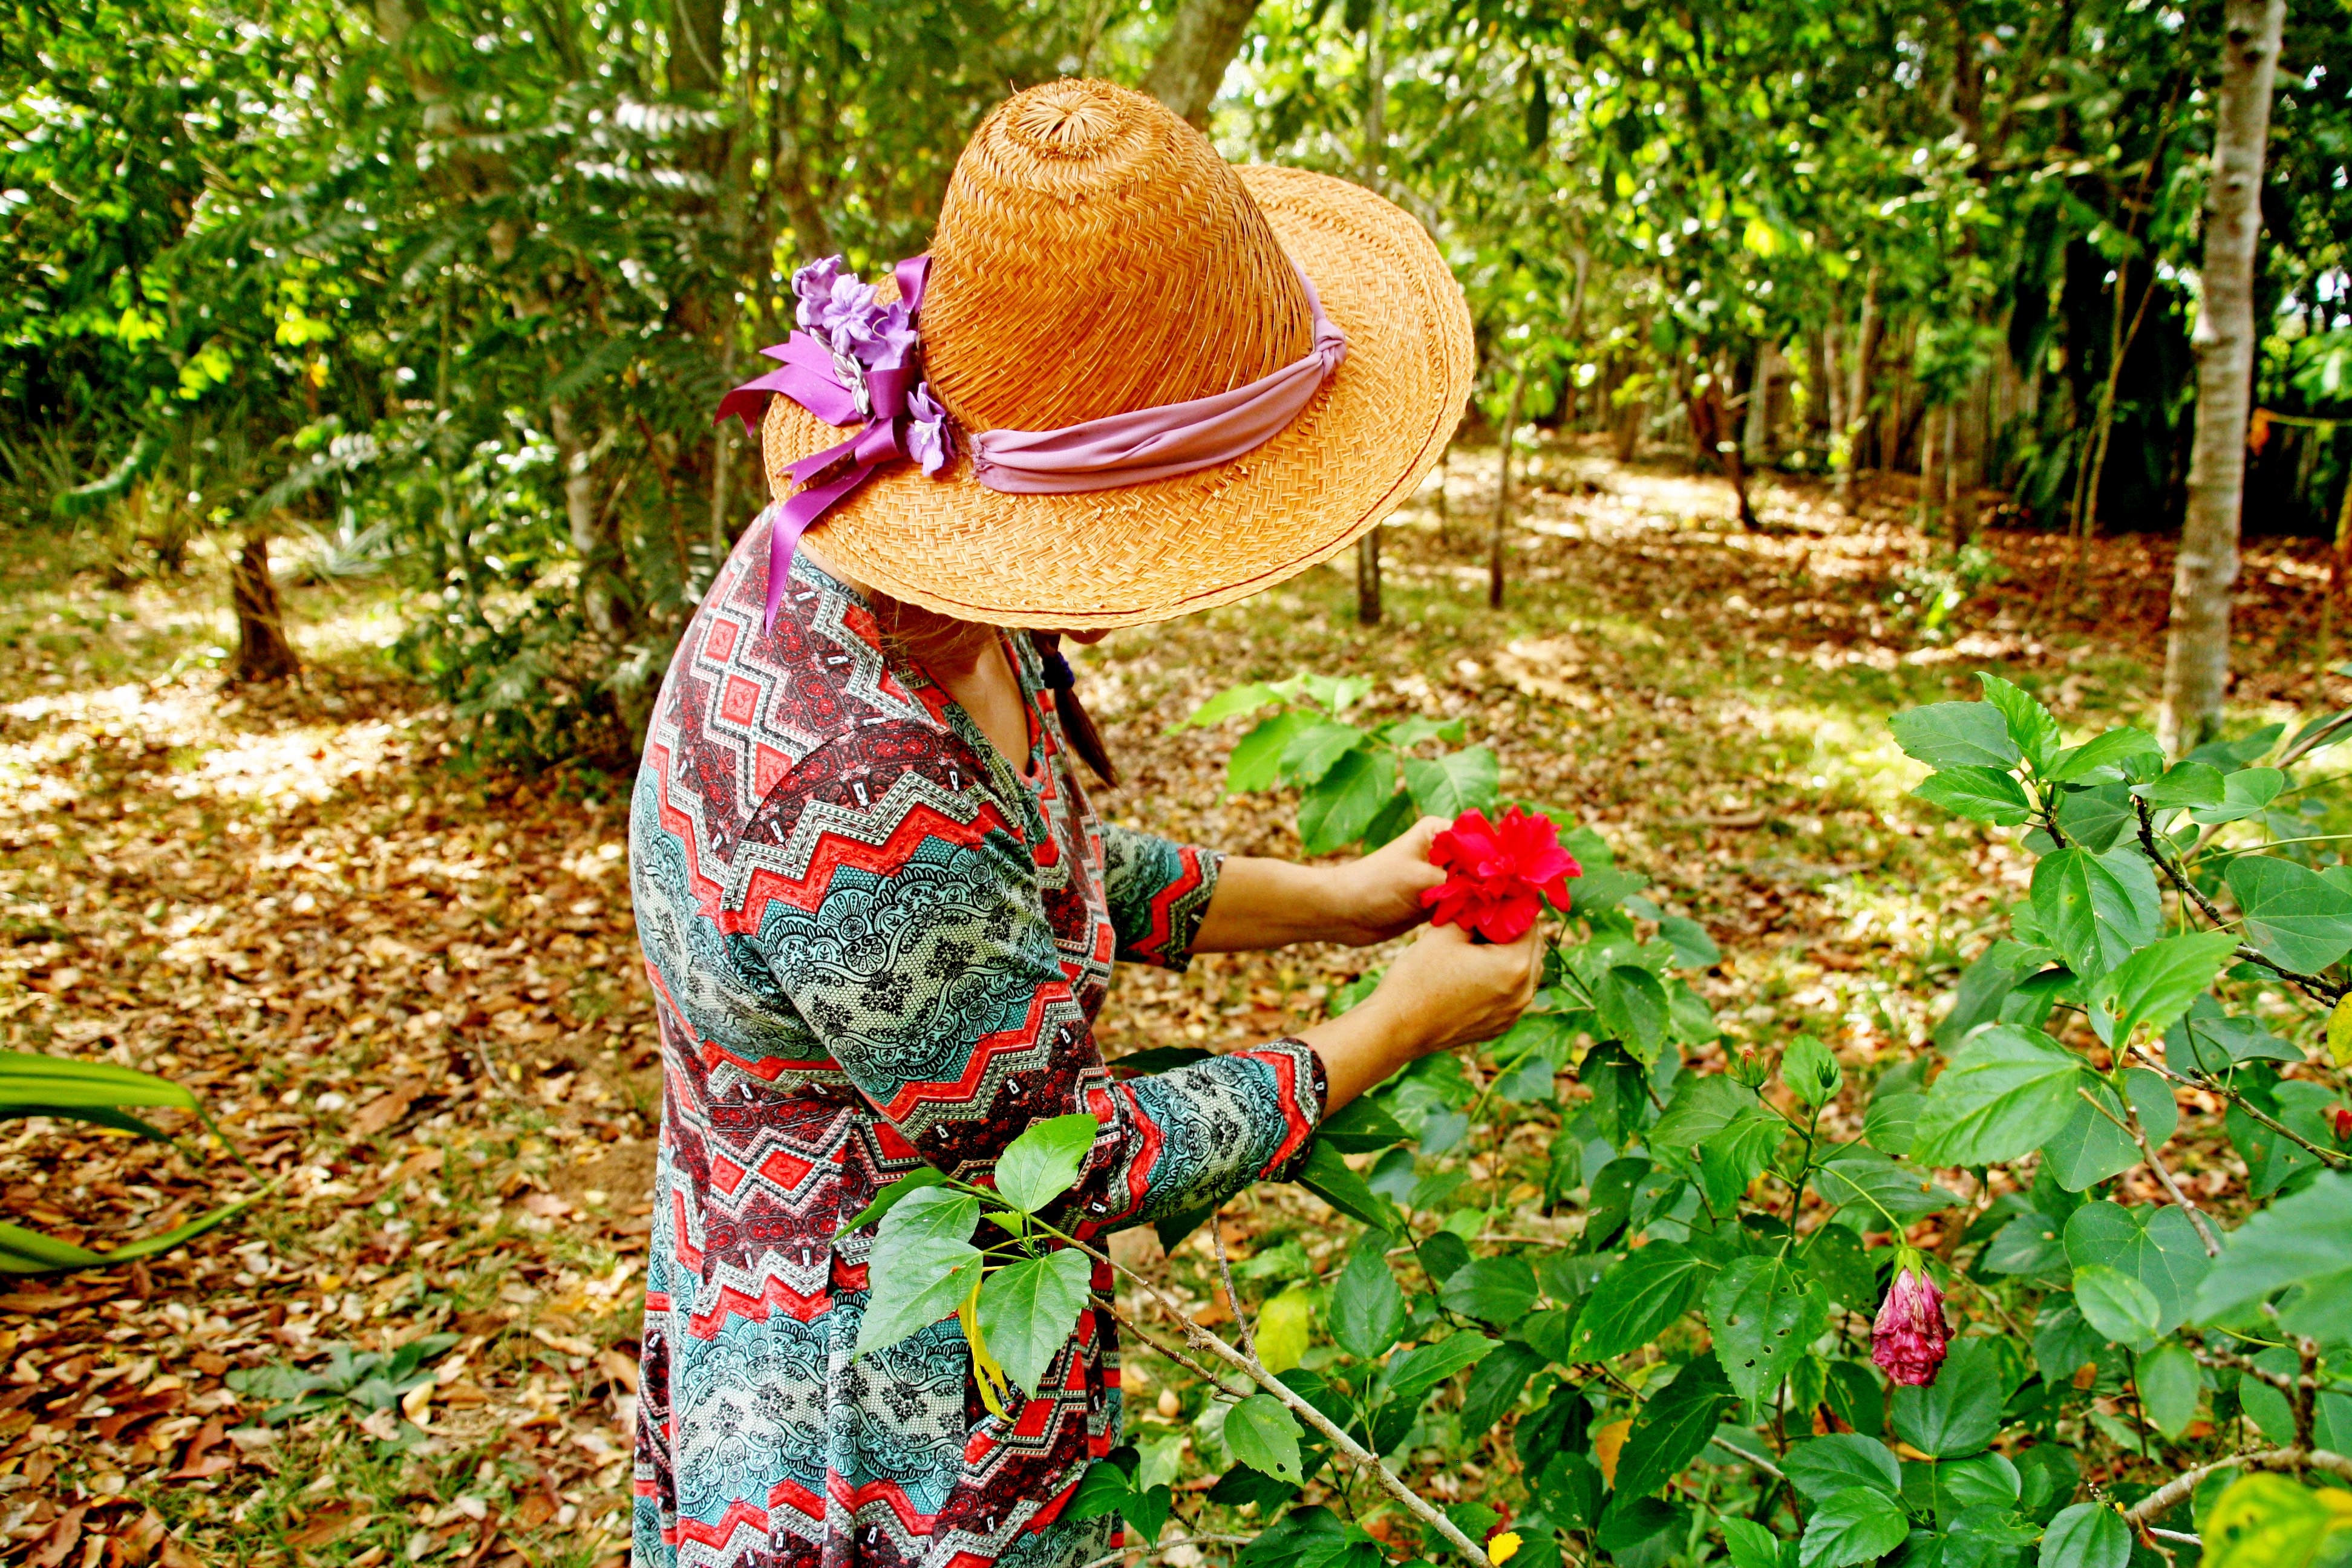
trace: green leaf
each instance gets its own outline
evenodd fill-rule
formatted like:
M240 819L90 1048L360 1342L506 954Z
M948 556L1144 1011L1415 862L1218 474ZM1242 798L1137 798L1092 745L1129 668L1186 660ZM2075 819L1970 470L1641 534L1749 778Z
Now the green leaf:
M2314 1490L2275 1475L2251 1475L2236 1479L2220 1497L2203 1521L2200 1568L2310 1568L2325 1546L2352 1526L2352 1496L2339 1489Z
M1825 1200L1837 1206L1857 1206L1862 1212L1888 1221L1902 1221L1952 1206L1960 1201L1957 1195L1935 1184L1926 1170L1900 1165L1860 1143L1848 1143L1832 1149L1815 1172L1815 1184Z
M1603 1482L1597 1468L1583 1455L1571 1452L1553 1453L1536 1479L1532 1491L1536 1500L1555 1527L1574 1530L1591 1530L1603 1509Z
M1846 1488L1820 1501L1807 1522L1800 1542L1799 1560L1801 1568L1845 1568L1872 1562L1903 1543L1908 1534L1908 1519L1899 1505L1871 1487Z
M1318 782L1303 791L1297 815L1299 835L1308 854L1330 853L1360 837L1386 804L1394 786L1395 764L1393 753L1359 749L1349 752L1333 763Z
M1420 812L1451 820L1470 810L1489 811L1496 803L1500 767L1496 753L1486 746L1478 746L1447 753L1434 759L1409 758L1404 763L1405 784Z
M1697 1147L1698 1178L1711 1212L1727 1215L1734 1211L1738 1199L1767 1165L1789 1131L1787 1123L1775 1114L1759 1107L1743 1110L1737 1120L1706 1138Z
M1507 1340L1475 1367L1465 1387L1460 1416L1464 1431L1484 1432L1495 1429L1512 1411L1533 1375L1543 1367L1548 1358L1528 1344Z
M2127 784L2118 783L2069 790L2062 795L2054 816L2063 833L2074 846L2094 854L2103 854L2137 831L2137 818Z
M841 1228L845 1232L860 1229L868 1225L877 1223L901 1201L917 1192L950 1180L946 1173L933 1167L926 1166L886 1185L870 1204Z
M1710 1285L1706 1295L1706 1314L1714 1336L1714 1351L1734 1390L1753 1406L1768 1399L1827 1323L1827 1303L1816 1288L1780 1259L1748 1256L1733 1260Z
M2011 740L2038 772L2047 765L2059 750L2061 736L2056 721L2041 703L2011 682L1981 671L1978 677L1988 703L2000 713Z
M1365 732L1354 726L1318 721L1296 732L1286 745L1278 767L1284 779L1308 785L1321 780L1340 757L1365 741Z
M1659 921L1659 934L1674 948L1677 967L1702 969L1716 965L1721 959L1720 949L1704 927L1695 921L1683 917L1668 915Z
M2159 1036L2184 1015L2196 997L2204 992L2230 961L2238 945L2237 937L2228 931L2195 931L2163 939L2136 952L2094 987L2094 995L2108 1002L2116 1016L2114 1041L2120 1046L2140 1026Z
M933 1189L903 1201L886 1220L870 1254L868 1272L871 1292L863 1315L853 1359L888 1348L916 1332L957 1312L979 1275L984 1256L968 1241L929 1230L894 1232L892 1227L934 1194L967 1205L962 1228L967 1236L977 1218L978 1204L967 1195Z
M1315 721L1310 714L1291 710L1271 716L1255 727L1234 746L1227 766L1227 793L1235 795L1270 789L1278 782L1281 758L1293 737Z
M1916 1142L1918 1120L1925 1102L1924 1095L1915 1092L1881 1093L1874 1100L1864 1118L1864 1140L1874 1149L1897 1159L1909 1155Z
M1386 1110L1370 1099L1360 1097L1327 1116L1316 1128L1316 1138L1328 1142L1344 1154L1366 1153L1388 1148L1410 1137L1408 1131Z
M2088 1267L2105 1266L2130 1276L2147 1289L2159 1306L2155 1332L2161 1334L2185 1320L2197 1300L2199 1289L2212 1268L2191 1222L2178 1206L2149 1205L2132 1205L2100 1202L2086 1204L2068 1219L2064 1233L2065 1249L2078 1274Z
M2286 775L2276 768L2260 767L2241 770L2224 776L2223 798L2219 805L2195 808L2189 813L2191 820L2202 825L2218 826L2260 814L2275 799L2284 786Z
M1156 1541L1172 1508L1172 1489L1168 1484L1160 1483L1140 1490L1132 1490L1118 1504L1119 1514L1138 1533L1143 1542Z
M2165 1331L2164 1310L2153 1293L2136 1278L2103 1265L2077 1266L2073 1279L2075 1304L2087 1323L2105 1338L2136 1352L2150 1349Z
M2281 1323L2292 1331L2307 1334L2341 1333L2343 1324L2352 1321L2352 1174L2327 1172L2304 1190L2257 1212L2225 1238L2222 1257L2198 1286L2192 1313L2200 1323L2229 1319L2278 1291L2300 1285L2302 1293L2281 1303Z
M1295 1416L1284 1404L1270 1394L1259 1392L1241 1401L1228 1413L1223 1428L1223 1440L1236 1460L1264 1473L1296 1485L1305 1484L1300 1467L1300 1429Z
M2023 789L2010 772L1988 767L1948 769L1930 775L1911 792L1914 796L1969 819L2001 826L2018 826L2031 819L2033 808Z
M1000 1196L1024 1213L1039 1213L1072 1186L1102 1128L1095 1116L1082 1112L1048 1119L1034 1125L1005 1147L995 1166L995 1189Z
M1999 1430L2010 1388L2004 1367L2002 1348L1990 1338L1969 1337L1955 1340L1934 1384L1925 1386L1898 1386L1893 1391L1889 1420L1896 1436L1933 1459L1958 1458L1983 1450Z
M1780 1541L1767 1528L1746 1519L1718 1515L1716 1521L1724 1537L1731 1568L1780 1568Z
M2050 1523L2044 1534L2040 1558L2040 1568L2126 1568L2132 1555L2132 1531L2114 1507L2098 1502L2083 1502L2063 1509Z
M1394 1239L1386 1232L1375 1229L1363 1232L1334 1286L1329 1309L1330 1328L1336 1343L1349 1354L1366 1362L1376 1360L1395 1345L1409 1318L1407 1305L1385 1255Z
M126 1243L103 1252L67 1243L31 1229L0 1222L0 1275L21 1275L114 1266L160 1255L222 1224L257 1202L261 1194L217 1208L164 1232Z
M1663 1042L1669 1017L1669 1001L1659 979L1646 969L1632 964L1616 964L1602 977L1597 990L1597 1009L1601 1024L1610 1036L1625 1043L1644 1067L1654 1063Z
M1420 816L1409 792L1399 786L1390 796L1386 803L1365 829L1362 837L1366 852L1381 847L1400 837L1413 826Z
M1318 1140L1309 1144L1307 1155L1290 1178L1342 1213L1377 1229L1402 1233L1406 1227L1395 1206L1370 1187L1364 1176L1347 1165L1340 1151Z
M1498 1342L1475 1331L1464 1331L1433 1344L1421 1345L1391 1359L1386 1364L1380 1384L1382 1400L1412 1406L1436 1384L1485 1358L1497 1348Z
M1684 1311L1710 1266L1676 1242L1655 1241L1628 1253L1602 1275L1578 1316L1570 1338L1570 1357L1579 1363L1606 1360L1648 1344Z
M1013 1385L1034 1396L1055 1355L1069 1340L1090 1292L1090 1259L1073 1247L1020 1260L988 1275L978 1295L977 1320L983 1340Z
M1538 1290L1532 1268L1520 1257L1506 1256L1478 1259L1449 1277L1439 1294L1445 1307L1465 1316L1500 1326L1512 1326L1533 1308Z
M2032 883L2032 905L2044 936L2061 953L2076 974L2092 981L2105 975L2158 934L2160 909L2152 870L2136 848L2126 847L2099 858L2075 847L2049 854L2036 866Z
M2195 1418L2202 1389L2202 1378L2193 1352L2184 1344L2175 1341L2158 1345L2137 1357L2134 1374L2143 1410L2160 1433L2169 1439L2177 1439Z
M1271 687L1262 683L1251 683L1230 688L1213 696L1192 712L1177 729L1207 727L1231 718L1253 712L1282 699Z
M1707 1446L1725 1410L1733 1404L1734 1393L1715 1356L1703 1354L1684 1365L1668 1384L1645 1394L1629 1432L1616 1468L1614 1491L1619 1501L1653 1493L1684 1470Z
M2251 854L2231 859L2224 873L2228 888L2244 915L2247 939L2271 959L2295 973L2316 973L2341 959L2352 946L2352 892L2305 867L2280 857Z
M2016 766L2023 758L2000 714L1990 704L1976 702L1944 702L1897 713L1889 721L1901 750L1914 759L1939 771L1950 768L1981 766L2005 769Z
M1904 1502L1916 1514L1926 1514L1948 1530L1958 1517L1973 1509L1988 1508L2004 1511L2015 1504L2021 1493L2021 1479L2015 1466L2000 1453L1986 1452L1959 1458L1937 1461L1907 1460L1904 1466Z
M1855 1432L1811 1438L1792 1446L1780 1464L1790 1483L1807 1500L1819 1503L1848 1488L1858 1486L1876 1489L1892 1500L1901 1494L1901 1466L1893 1452L1878 1440Z
M2202 762L2184 761L2171 765L2158 780L2134 786L2131 793L2145 801L2152 809L2220 805L2226 795L2223 776L2219 769Z
M91 1109L138 1106L197 1110L197 1100L190 1089L156 1075L107 1062L86 1061L19 1051L0 1051L0 1105L36 1106L70 1112Z
M1833 1099L1843 1082L1843 1068L1822 1041L1809 1034L1800 1034L1790 1042L1784 1054L1780 1068L1783 1081L1807 1106L1821 1107Z
M2142 1159L2137 1147L2116 1121L2123 1117L2123 1106L2107 1082L2092 1074L2084 1085L2097 1105L2081 1099L2064 1126L2043 1147L2044 1168L2065 1191L2078 1192L2131 1167ZM2178 1126L2179 1111L2169 1086L2153 1071L2137 1068L2126 1070L2126 1082L2133 1105L2152 1144L2161 1146Z
M2099 769L2113 767L2135 756L2161 756L2161 749L2156 738L2137 728L2128 726L2107 731L2082 744L2059 752L2042 774L2053 783L2087 782Z
M1076 1522L1108 1515L1118 1510L1130 1493L1130 1479L1127 1471L1108 1458L1092 1462L1059 1517Z
M1830 1300L1853 1310L1874 1311L1879 1300L1874 1268L1865 1257L1860 1237L1849 1226L1821 1226L1800 1251L1800 1263Z
M2011 1025L1996 1025L1979 1031L1966 1043L1924 1099L1912 1156L1921 1164L1941 1166L1992 1164L2023 1158L2061 1130L2079 1101L2075 1089L2093 1080L2081 1058L2040 1031Z

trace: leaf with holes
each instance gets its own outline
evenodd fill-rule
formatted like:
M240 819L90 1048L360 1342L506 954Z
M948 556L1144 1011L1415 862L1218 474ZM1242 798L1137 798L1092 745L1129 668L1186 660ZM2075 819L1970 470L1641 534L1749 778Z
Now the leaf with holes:
M1706 1314L1714 1337L1717 1355L1735 1391L1753 1405L1768 1399L1827 1323L1828 1303L1817 1288L1780 1258L1740 1258L1728 1264L1706 1292Z

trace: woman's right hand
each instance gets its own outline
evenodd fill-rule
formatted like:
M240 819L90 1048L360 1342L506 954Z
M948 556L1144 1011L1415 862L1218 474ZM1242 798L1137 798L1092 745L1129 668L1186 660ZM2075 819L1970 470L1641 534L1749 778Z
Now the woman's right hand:
M1540 976L1542 949L1538 924L1509 944L1475 943L1461 926L1430 924L1389 968L1366 1006L1392 1009L1408 1037L1418 1042L1417 1056L1489 1040L1510 1029L1532 1002Z

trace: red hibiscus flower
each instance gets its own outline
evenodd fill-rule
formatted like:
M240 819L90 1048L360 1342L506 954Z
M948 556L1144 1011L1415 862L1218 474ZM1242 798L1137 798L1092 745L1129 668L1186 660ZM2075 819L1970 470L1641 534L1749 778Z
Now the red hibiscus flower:
M1943 1306L1943 1294L1923 1268L1899 1267L1874 1325L1873 1360L1898 1384L1919 1386L1932 1384L1946 1356L1949 1331Z
M1581 875L1580 865L1559 846L1556 825L1548 817L1512 808L1496 824L1476 809L1465 813L1432 841L1430 863L1449 874L1446 882L1423 892L1422 899L1437 923L1459 925L1497 945L1516 941L1534 925L1545 899L1564 911L1571 900L1566 879Z

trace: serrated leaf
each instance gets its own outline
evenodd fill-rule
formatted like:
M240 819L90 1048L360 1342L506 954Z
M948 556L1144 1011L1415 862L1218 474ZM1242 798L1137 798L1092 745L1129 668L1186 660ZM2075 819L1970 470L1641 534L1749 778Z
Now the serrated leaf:
M1444 754L1434 759L1408 758L1404 764L1405 784L1420 812L1451 820L1470 810L1486 811L1496 805L1500 766L1496 753L1486 746L1476 746Z
M1285 745L1278 769L1284 779L1308 785L1321 780L1340 757L1365 741L1364 731L1351 725L1318 721L1297 731Z
M2144 1026L2159 1036L2184 1015L2195 998L2205 991L2235 953L2238 939L2228 931L2194 931L2159 940L2132 954L2093 987L2094 997L2105 1000L2115 1013L2114 1043L2122 1045L2136 1028Z
M1412 1406L1438 1384L1478 1362L1496 1349L1498 1342L1476 1332L1465 1331L1432 1344L1422 1345L1390 1359L1383 1371L1379 1387L1384 1401Z
M1394 786L1395 764L1393 754L1383 751L1376 753L1360 748L1348 752L1334 762L1317 783L1302 791L1297 817L1298 832L1309 854L1328 854L1360 837L1386 805Z
M2226 796L2222 772L2208 763L2195 761L2185 761L2173 764L2158 780L2134 786L2132 792L2154 809L2165 809L2219 805Z
M2111 1505L2084 1501L2062 1510L2046 1528L2040 1559L2041 1568L2126 1568L2132 1555L2132 1533L2120 1514Z
M1811 1438L1792 1446L1781 1464L1790 1484L1807 1500L1819 1502L1847 1488L1860 1486L1879 1491L1890 1499L1900 1498L1902 1479L1901 1467L1894 1454L1882 1442L1858 1432Z
M989 1274L981 1286L977 1306L979 1326L992 1355L1013 1385L1034 1396L1057 1352L1069 1340L1078 1315L1088 1300L1091 1260L1073 1247L1020 1260Z
M1714 1352L1734 1390L1752 1405L1768 1399L1827 1322L1827 1302L1808 1280L1782 1260L1751 1256L1732 1260L1715 1279L1706 1293L1706 1314L1714 1337Z
M1702 925L1695 921L1683 917L1668 915L1659 920L1659 933L1674 949L1677 966L1685 968L1707 968L1720 962L1721 954L1719 947Z
M2127 848L2099 857L2071 847L2044 857L2035 868L2032 884L2032 905L2044 938L2062 953L2076 974L2095 982L2158 936L2161 910L2152 872L2136 849Z
M1920 1164L1932 1166L1991 1164L2019 1159L2039 1148L2062 1128L2079 1102L2076 1089L2091 1080L2082 1058L2040 1031L1999 1024L1979 1031L1963 1047L1924 1099L1912 1156Z
M1602 977L1597 990L1597 1010L1601 1024L1610 1036L1628 1045L1635 1058L1646 1066L1656 1058L1669 1019L1669 1001L1659 979L1646 969L1632 964L1616 964Z
M1959 1197L1933 1182L1927 1170L1901 1164L1863 1145L1851 1142L1833 1149L1815 1170L1815 1183L1824 1199L1834 1206L1854 1206L1896 1228L1921 1215L1937 1212L1958 1203Z
M1897 713L1888 721L1901 749L1914 759L1939 771L1957 767L1987 766L2007 770L2023 760L2000 714L1989 704L1978 702L1945 702Z
M1066 1191L1076 1180L1102 1128L1096 1116L1082 1112L1040 1121L1006 1146L994 1169L995 1190L1003 1199L1026 1213L1039 1213Z
M1532 1309L1538 1292L1533 1270L1525 1259L1515 1256L1479 1258L1447 1278L1439 1295L1446 1308L1465 1316L1502 1327L1513 1326Z
M2128 726L2107 731L2089 741L2057 754L2042 775L2053 783L2084 782L2101 768L2112 767L2133 756L2162 754L2156 738L2137 728Z
M1834 1098L1843 1080L1843 1069L1828 1048L1814 1036L1802 1033L1790 1041L1781 1060L1781 1079L1808 1106L1820 1107Z
M841 1228L845 1231L854 1231L879 1222L901 1201L917 1192L950 1180L946 1174L933 1167L927 1166L886 1185L871 1203Z
M2032 804L2021 786L2008 771L1986 767L1948 769L1930 775L1911 792L1914 796L1969 819L2000 826L2017 826L2029 821L2032 814Z
M2265 954L2296 973L2317 973L2352 951L2352 893L2301 864L2273 856L2249 854L2231 858L2224 873L2227 885L2245 917L2246 938Z
M1579 1313L1570 1338L1570 1358L1579 1363L1606 1360L1647 1344L1680 1316L1712 1268L1677 1242L1654 1241L1626 1255L1602 1275Z
M1874 1561L1902 1543L1908 1535L1908 1520L1902 1508L1874 1489L1852 1486L1821 1500L1808 1521L1798 1549L1801 1568L1846 1568Z
M1895 1436L1933 1459L1958 1458L1983 1450L2000 1427L2003 1409L2011 1392L2004 1358L2006 1347L1988 1338L1972 1336L1954 1340L1934 1383L1924 1386L1899 1385L1894 1389L1888 1418Z
M1189 727L1197 728L1215 724L1227 719L1250 713L1282 699L1272 688L1263 683L1250 683L1227 689L1212 697L1192 712L1180 728Z
M1706 1447L1724 1412L1733 1405L1734 1393L1715 1356L1703 1354L1684 1365L1668 1384L1645 1394L1618 1458L1613 1479L1618 1503L1652 1493L1685 1469Z
M2014 684L1989 673L1979 672L1978 678L1987 702L1999 712L2014 744L2038 771L2048 763L2058 751L2061 737L2056 721L2040 702Z
M1227 1415L1223 1428L1224 1442L1237 1461L1294 1485L1305 1484L1300 1467L1300 1429L1296 1418L1284 1404L1270 1394L1259 1392L1237 1403Z
M1408 1315L1407 1305L1385 1256L1392 1238L1381 1230L1368 1230L1359 1240L1333 1289L1330 1309L1331 1332L1339 1347L1363 1362L1375 1361L1393 1347L1403 1331Z
M1227 763L1227 793L1238 795L1272 788L1278 781L1281 758L1293 737L1314 721L1312 715L1293 710L1268 718L1251 730L1234 748Z

